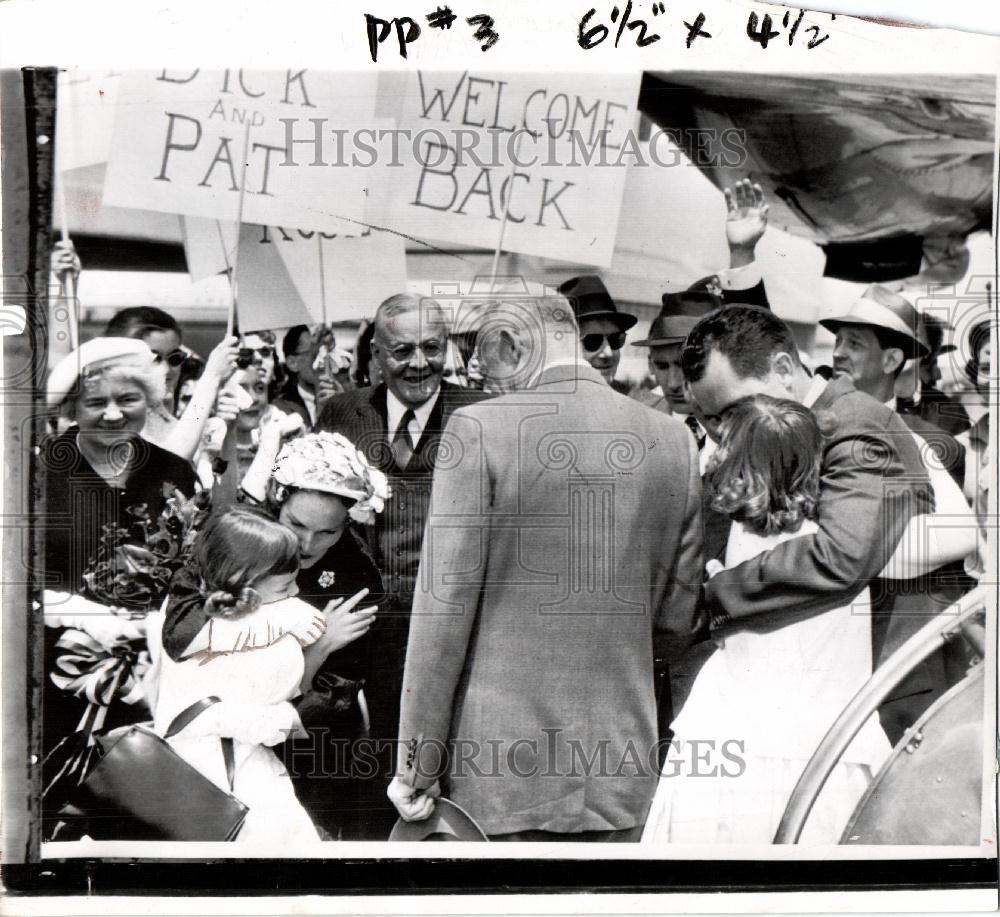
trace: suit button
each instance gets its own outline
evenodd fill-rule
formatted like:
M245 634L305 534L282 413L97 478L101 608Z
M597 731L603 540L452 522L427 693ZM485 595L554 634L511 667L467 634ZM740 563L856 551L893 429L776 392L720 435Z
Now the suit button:
M402 503L398 504L398 508L401 512L406 510L406 505L405 503Z
M405 534L405 530L406 532L405 526L401 525L398 530L400 534Z

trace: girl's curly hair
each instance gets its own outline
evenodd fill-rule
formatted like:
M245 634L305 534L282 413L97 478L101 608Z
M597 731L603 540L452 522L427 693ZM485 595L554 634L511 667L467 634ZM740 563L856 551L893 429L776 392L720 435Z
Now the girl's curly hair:
M731 406L722 425L720 445L709 464L707 482L711 506L761 535L798 531L804 519L816 519L824 433L831 434L836 422L830 415L816 416L807 408L796 402L759 394L742 399Z
M252 587L265 577L296 572L299 565L298 543L294 534L263 512L241 506L213 516L199 535L194 550L194 559L199 570L206 599L204 609L207 616L233 618L252 612L260 605L260 595Z

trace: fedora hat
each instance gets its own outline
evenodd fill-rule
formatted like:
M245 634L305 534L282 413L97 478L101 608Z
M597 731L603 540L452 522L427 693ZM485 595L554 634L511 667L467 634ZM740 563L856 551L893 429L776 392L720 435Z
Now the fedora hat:
M927 313L921 313L920 320L924 330L927 343L933 356L937 356L956 351L958 347L953 343L943 343L947 334L954 331L954 326L949 322L942 319L935 315Z
M487 837L478 824L458 805L445 798L437 798L432 813L426 820L409 822L398 819L388 838L389 842L438 841L452 842L459 841L488 841Z
M582 275L568 280L558 286L558 292L568 299L578 323L586 319L597 318L607 319L617 324L621 331L627 331L639 321L636 316L619 311L601 279L595 275Z
M633 343L633 346L648 347L670 345L682 343L701 318L721 305L719 298L713 294L706 291L689 291L663 294L661 311L651 324L647 338Z
M892 345L903 350L907 358L923 358L931 352L924 327L914 306L902 296L878 284L868 286L861 298L854 302L844 314L831 318L820 320L819 324L834 334L843 325L857 325L877 328L888 335Z

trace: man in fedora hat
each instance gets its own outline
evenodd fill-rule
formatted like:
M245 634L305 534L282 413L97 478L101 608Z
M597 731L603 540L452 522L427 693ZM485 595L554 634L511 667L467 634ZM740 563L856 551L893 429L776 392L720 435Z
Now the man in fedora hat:
M894 388L896 380L908 360L924 360L933 353L924 324L912 304L902 296L883 286L873 284L843 313L832 318L822 319L819 324L837 336L833 356L835 374L850 376L857 390L865 392L899 413L909 428L933 447L942 462L961 487L964 477L964 456L953 437L916 414L899 412Z
M943 505L953 483L939 472L942 464L959 484L964 480L964 452L952 436L914 414L898 413L894 385L907 360L924 360L934 353L916 309L903 296L875 283L843 313L819 323L835 334L834 369L838 376L849 376L857 390L865 392L898 414L916 440L922 469L928 473L936 504ZM905 591L900 588L899 581L885 579L873 588L873 650L876 667L931 618L961 596L971 583L964 582L960 563L939 566L905 582ZM894 743L938 695L955 682L962 668L961 661L946 649L929 658L898 687L879 712L888 736ZM926 445L935 451L938 461L931 460Z
M600 373L613 388L623 394L627 394L628 388L614 381L628 330L634 326L638 320L636 316L619 311L602 280L597 275L582 275L567 280L558 287L559 293L567 297L577 321L584 357L591 366Z
M635 342L632 346L649 348L649 368L658 385L653 390L637 388L629 396L657 411L676 415L691 430L699 450L702 470L712 449L705 428L698 420L682 370L680 357L684 340L701 317L717 307L716 297L712 293L686 291L681 293L662 295L662 311L651 323L648 338Z

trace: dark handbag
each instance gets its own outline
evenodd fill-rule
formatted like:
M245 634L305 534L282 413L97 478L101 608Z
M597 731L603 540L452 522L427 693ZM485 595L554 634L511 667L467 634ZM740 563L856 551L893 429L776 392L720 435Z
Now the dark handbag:
M210 696L193 704L173 719L163 738L143 726L132 726L105 747L102 739L103 756L60 812L60 817L66 821L83 822L85 833L97 840L232 841L241 829L249 809L243 802L218 787L181 757L165 740L179 733L204 711L220 700ZM235 758L232 738L220 738L230 792L235 778Z

